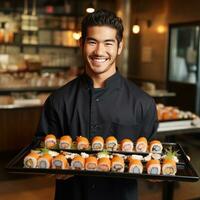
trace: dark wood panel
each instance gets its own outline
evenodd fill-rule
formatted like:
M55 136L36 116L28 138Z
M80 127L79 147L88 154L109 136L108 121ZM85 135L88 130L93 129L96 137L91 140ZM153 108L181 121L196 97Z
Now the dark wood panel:
M32 140L36 131L40 117L41 109L41 107L33 107L35 108L31 108L9 109L0 109L0 151L8 151L17 150L22 148L31 143Z
M196 99L197 91L196 85L192 84L181 83L177 82L168 82L168 90L176 93L176 97L168 100L168 104L173 106L177 106L181 109L184 110L193 111L191 112L196 112Z

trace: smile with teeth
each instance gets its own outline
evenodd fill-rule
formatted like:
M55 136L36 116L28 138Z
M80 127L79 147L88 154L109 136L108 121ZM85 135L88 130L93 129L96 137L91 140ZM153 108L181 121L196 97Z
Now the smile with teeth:
M93 62L100 63L106 62L108 59L109 58L96 57L91 57L91 59Z

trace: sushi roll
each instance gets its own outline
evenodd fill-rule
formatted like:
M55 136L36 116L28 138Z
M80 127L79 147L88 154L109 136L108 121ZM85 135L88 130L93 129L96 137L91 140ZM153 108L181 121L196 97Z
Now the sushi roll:
M56 147L57 142L56 139L55 135L51 134L48 134L45 138L44 144L45 142L45 148L51 149Z
M79 155L75 157L74 157L71 162L71 168L75 170L84 170L85 166L85 158L84 158Z
M38 160L38 165L37 163L38 167L39 168L43 168L47 169L51 167L52 157L50 154L46 153L41 156L40 157Z
M160 175L161 171L161 167L160 162L159 160L149 160L146 165L147 173L147 174L156 175Z
M107 136L105 143L107 151L108 150L112 151L116 151L118 147L118 144L117 139L113 136L109 136L108 138Z
M55 169L68 169L69 168L69 164L67 160L64 155L60 154L58 155L54 158L52 160L52 168Z
M136 152L146 152L148 147L147 139L145 137L141 137L137 139L136 143L136 147L135 148Z
M174 160L170 159L164 159L162 166L162 174L165 175L175 175L177 171L177 169L176 162Z
M133 150L133 142L129 139L123 139L121 142L121 151L128 152L134 151Z
M128 169L129 173L140 174L143 172L143 165L141 161L142 160L134 159L130 158L129 160L129 164Z
M59 147L61 149L71 149L72 144L72 140L71 136L67 135L63 136L60 138Z
M105 172L110 171L111 166L111 162L109 158L103 157L101 158L99 158L98 161L98 171L104 171Z
M78 136L76 140L77 144L77 149L79 150L88 149L89 147L89 142L87 138L82 136Z
M99 151L103 150L104 146L104 141L103 137L99 136L95 136L92 140L92 150L94 150L95 152L95 150Z
M111 161L111 170L114 172L124 172L124 166L125 168L124 159L122 157L118 156L114 156Z
M157 106L157 116L159 121L163 120L163 111L164 105L161 106L159 103Z
M172 119L175 120L179 119L179 115L180 113L179 109L175 108L172 110Z
M89 157L85 159L85 169L89 171L95 171L97 168L97 158L93 156L89 156Z
M162 153L163 146L162 146L161 142L157 140L154 140L150 142L149 147L149 151L152 153L157 153L155 154Z
M27 168L36 168L37 166L37 161L40 155L34 152L30 152L24 159L24 167Z

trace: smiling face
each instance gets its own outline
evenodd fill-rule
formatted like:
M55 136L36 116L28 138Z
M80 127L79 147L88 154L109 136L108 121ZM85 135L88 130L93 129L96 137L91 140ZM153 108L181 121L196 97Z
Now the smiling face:
M86 66L86 73L92 77L100 75L102 75L106 78L110 77L112 75L116 72L116 61L117 55L120 55L122 48L122 42L118 43L116 38L117 30L108 26L90 26L92 27L88 27L86 39L82 45L82 50L83 56Z

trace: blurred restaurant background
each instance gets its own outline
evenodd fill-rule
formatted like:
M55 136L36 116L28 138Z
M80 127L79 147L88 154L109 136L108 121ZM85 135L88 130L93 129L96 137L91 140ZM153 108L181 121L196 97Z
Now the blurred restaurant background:
M89 12L102 8L113 11L123 19L125 29L124 34L124 48L117 65L122 75L135 83L155 99L157 106L159 121L157 136L162 142L176 142L182 145L186 153L190 156L192 164L200 175L200 163L199 159L200 147L200 124L199 120L200 110L200 9L199 0L68 0L0 0L0 132L1 136L0 143L1 164L0 173L0 199L6 200L27 198L31 200L44 199L52 200L54 195L54 176L49 176L8 174L4 167L7 163L17 152L31 143L35 134L43 104L48 96L55 90L76 77L83 72L83 64L79 46L81 19ZM171 183L171 187L163 183L154 183L138 179L139 185L139 200L162 199L168 200L172 199L179 200L200 199L200 183L179 182Z

